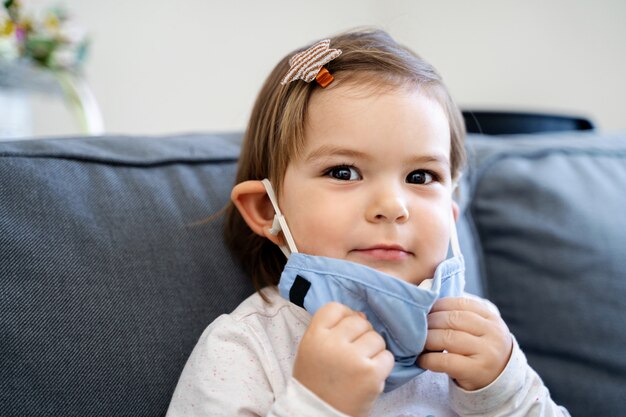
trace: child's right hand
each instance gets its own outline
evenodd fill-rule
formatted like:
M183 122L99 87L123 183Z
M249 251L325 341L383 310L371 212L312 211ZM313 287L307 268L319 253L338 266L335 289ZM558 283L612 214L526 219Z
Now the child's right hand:
M367 417L374 402L383 390L385 382L394 365L394 356L387 350L383 339L373 328L363 313L354 311L342 304L332 302L325 305L315 313L307 330L304 334L299 347L293 370L293 377L323 400L341 412L354 417Z

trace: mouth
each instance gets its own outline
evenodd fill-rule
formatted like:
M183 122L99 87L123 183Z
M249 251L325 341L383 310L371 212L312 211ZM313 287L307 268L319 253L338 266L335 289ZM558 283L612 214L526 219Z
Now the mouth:
M393 245L382 244L369 247L356 249L351 252L355 253L358 256L366 258L366 259L384 261L400 261L406 259L411 256L413 256L413 253L405 249L399 245Z

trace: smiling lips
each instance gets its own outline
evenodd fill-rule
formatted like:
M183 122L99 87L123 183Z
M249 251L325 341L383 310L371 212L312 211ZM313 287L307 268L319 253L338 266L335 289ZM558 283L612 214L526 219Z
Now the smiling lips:
M362 249L355 249L354 252L360 255L368 258L377 260L396 261L402 260L412 255L412 253L406 250L398 245L378 245Z

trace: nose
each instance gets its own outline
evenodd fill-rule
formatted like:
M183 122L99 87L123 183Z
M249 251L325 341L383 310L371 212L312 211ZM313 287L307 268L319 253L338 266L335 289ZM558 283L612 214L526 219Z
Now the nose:
M366 217L368 221L375 223L405 223L409 218L409 213L406 201L401 192L392 188L379 188L378 192L373 196L366 211Z

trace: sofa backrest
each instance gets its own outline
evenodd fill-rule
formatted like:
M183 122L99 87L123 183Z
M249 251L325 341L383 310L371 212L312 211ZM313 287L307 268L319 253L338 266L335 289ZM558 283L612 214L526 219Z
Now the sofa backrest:
M120 137L51 139L0 143L0 416L159 416L165 413L184 363L203 330L218 314L229 312L254 290L221 242L221 221L198 224L220 210L228 200L239 151L239 135L192 135L175 137Z

